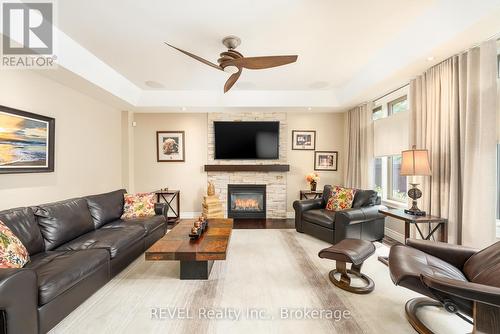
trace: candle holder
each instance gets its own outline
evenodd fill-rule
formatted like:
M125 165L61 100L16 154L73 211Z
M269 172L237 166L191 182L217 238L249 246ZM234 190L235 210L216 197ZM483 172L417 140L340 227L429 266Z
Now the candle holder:
M208 226L208 220L204 219L203 217L199 217L197 221L194 222L193 226L189 235L189 236L191 240L195 240L199 238L206 230Z

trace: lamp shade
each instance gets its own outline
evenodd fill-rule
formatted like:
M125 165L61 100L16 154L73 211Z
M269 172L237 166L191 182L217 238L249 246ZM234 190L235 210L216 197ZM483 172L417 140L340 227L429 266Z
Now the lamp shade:
M431 172L428 155L428 150L421 149L417 150L414 145L413 149L404 151L402 153L402 162L401 166L400 175L405 176L424 176L431 175Z

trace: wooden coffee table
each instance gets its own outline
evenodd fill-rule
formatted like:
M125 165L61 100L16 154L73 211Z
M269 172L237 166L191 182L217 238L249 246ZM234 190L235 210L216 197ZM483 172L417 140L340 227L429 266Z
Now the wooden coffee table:
M180 261L180 279L208 279L215 260L225 260L233 226L233 219L209 219L207 229L199 239L190 241L189 234L195 220L183 220L161 239L151 246L145 253L145 259L148 261L156 261L175 260Z

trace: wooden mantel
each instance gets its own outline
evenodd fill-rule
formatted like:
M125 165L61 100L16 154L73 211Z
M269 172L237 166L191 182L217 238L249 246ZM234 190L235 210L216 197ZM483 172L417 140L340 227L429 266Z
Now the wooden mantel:
M234 164L218 164L216 165L205 165L203 169L207 172L288 172L290 169L290 165L286 164L267 164L263 165L249 164L238 165Z

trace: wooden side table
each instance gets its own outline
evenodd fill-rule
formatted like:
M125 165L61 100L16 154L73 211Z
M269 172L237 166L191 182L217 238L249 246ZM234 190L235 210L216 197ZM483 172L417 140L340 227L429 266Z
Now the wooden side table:
M323 191L321 190L312 191L310 190L300 190L300 200L310 199L314 199L321 198Z
M380 213L398 220L404 221L405 225L405 242L406 244L406 239L410 238L410 227L412 223L415 226L420 236L424 240L429 240L431 239L436 240L434 235L439 228L440 232L439 241L444 242L448 242L448 236L447 225L448 221L447 219L431 215L421 216L410 215L405 213L404 210L388 208L389 209L385 209L379 210L379 214ZM427 224L429 231L426 236L419 226L419 224ZM380 256L377 259L388 266L388 257ZM433 223L435 226L433 227Z
M397 209L385 209L379 210L380 213L385 215L405 222L405 240L410 237L410 225L413 224L416 228L420 236L424 240L436 240L434 235L437 230L441 230L440 231L439 241L444 242L448 242L447 223L448 223L447 219L435 216L430 215L422 216L418 216L407 214L403 210ZM426 236L419 226L419 224L427 224L429 228L429 231ZM435 225L433 228L433 223Z
M159 203L163 202L167 204L169 213L171 212L174 214L171 216L169 216L167 220L168 224L176 224L180 219L180 190L173 190L167 189L169 190L161 190L155 191L157 198L157 202ZM173 204L174 200L176 204L174 210Z

